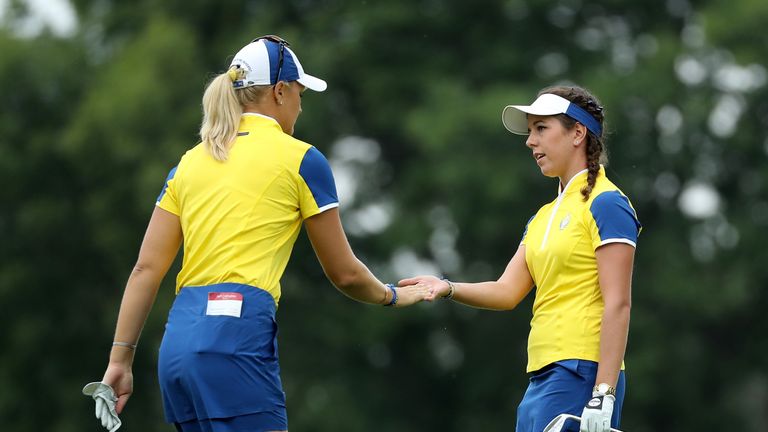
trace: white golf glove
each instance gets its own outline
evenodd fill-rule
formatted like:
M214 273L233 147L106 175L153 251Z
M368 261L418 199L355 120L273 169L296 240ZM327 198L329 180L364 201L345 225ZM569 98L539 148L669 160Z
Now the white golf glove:
M603 395L593 391L593 397L587 403L582 412L581 419L580 432L609 432L612 415L615 401L615 397L611 395Z
M115 393L111 386L100 382L93 382L88 384L83 388L82 393L87 396L92 396L95 401L95 417L100 420L102 425L110 432L117 431L121 425L121 421L118 416L115 409L117 400Z

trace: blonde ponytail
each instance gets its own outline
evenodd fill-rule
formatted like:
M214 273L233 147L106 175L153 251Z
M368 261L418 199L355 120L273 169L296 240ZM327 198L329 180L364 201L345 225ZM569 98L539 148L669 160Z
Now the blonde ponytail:
M200 137L210 154L218 161L225 161L228 157L230 143L235 140L242 113L242 108L236 97L231 73L234 69L227 72L220 74L210 82L204 93L202 101L203 109L203 119L200 131Z
M227 71L217 76L209 84L204 93L202 102L203 108L203 119L199 134L202 141L213 158L219 161L227 161L230 145L236 138L243 110L243 106L258 102L270 86L253 86L237 89L233 88L233 81L243 80L244 70L234 66Z

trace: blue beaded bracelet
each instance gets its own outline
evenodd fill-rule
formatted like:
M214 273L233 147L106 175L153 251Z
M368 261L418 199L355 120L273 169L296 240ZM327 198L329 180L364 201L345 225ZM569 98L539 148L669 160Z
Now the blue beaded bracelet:
M395 289L395 285L394 285L390 283L385 286L391 290L392 290L393 295L391 300L388 304L384 305L388 307L395 306L397 303L398 299L397 290Z

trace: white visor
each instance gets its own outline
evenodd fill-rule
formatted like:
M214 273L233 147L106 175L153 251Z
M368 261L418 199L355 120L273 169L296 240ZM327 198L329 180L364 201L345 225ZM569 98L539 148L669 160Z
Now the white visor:
M509 105L504 108L502 114L502 121L506 129L515 134L524 135L529 135L527 117L529 114L542 116L548 116L561 114L565 114L581 123L589 130L597 136L601 136L602 132L602 128L599 122L590 114L582 108L566 99L560 96L553 94L542 94L530 105Z
M545 116L563 114L567 111L570 101L557 95L551 94L543 94L536 99L531 105L509 105L504 108L502 114L502 121L506 129L515 134L524 135L529 135L527 114Z

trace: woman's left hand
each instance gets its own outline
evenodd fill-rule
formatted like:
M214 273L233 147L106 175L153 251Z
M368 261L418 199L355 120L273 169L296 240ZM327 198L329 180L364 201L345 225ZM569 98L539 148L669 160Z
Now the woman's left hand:
M610 425L615 401L615 397L609 394L605 395L597 394L593 393L593 397L589 400L583 410L581 417L581 421L580 432L608 432L611 430Z

